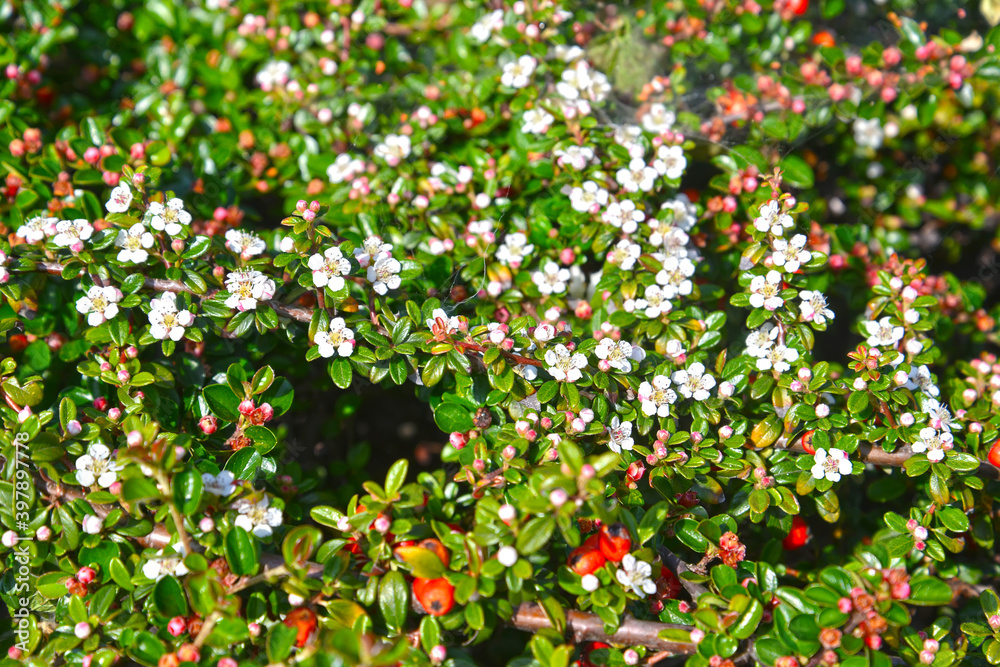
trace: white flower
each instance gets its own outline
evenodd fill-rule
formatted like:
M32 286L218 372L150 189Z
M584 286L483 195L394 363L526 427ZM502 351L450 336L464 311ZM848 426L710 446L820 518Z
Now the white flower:
M226 232L226 247L232 252L247 257L257 256L266 250L266 243L259 237L251 233L235 229L231 229Z
M693 398L699 401L707 400L710 396L710 390L715 386L716 382L713 376L706 373L704 365L700 363L694 363L685 370L681 369L672 373L672 382L678 387L678 391L686 398Z
M754 222L754 227L761 232L769 232L777 236L782 236L786 228L791 229L794 225L794 221L790 215L783 213L779 213L779 200L771 200L760 208L759 215Z
M632 429L632 423L629 421L621 422L617 416L613 416L609 431L610 439L607 446L616 453L620 454L622 450L632 451L635 440L631 437Z
M665 298L672 299L679 295L686 296L692 294L693 284L689 278L695 271L695 265L687 258L679 259L671 255L663 260L663 269L656 274L656 282L662 286Z
M77 458L76 463L76 479L82 486L89 487L96 483L103 488L108 488L116 481L118 472L125 467L110 460L111 453L108 447L101 443L95 442L88 448L88 453Z
M681 146L673 146L661 145L657 150L656 157L652 165L658 174L672 180L680 178L686 168L687 162Z
M920 430L919 435L920 439L914 442L911 446L911 450L916 453L921 453L926 452L927 458L932 462L941 462L945 457L945 453L953 448L953 444L954 438L950 431L946 431L938 432L934 427L926 427Z
M535 108L525 111L522 117L522 132L526 134L544 134L547 132L554 120L553 116L541 108Z
M768 370L772 369L780 373L787 372L790 368L790 364L798 360L799 356L798 350L784 345L776 345L768 350L756 361L756 368L759 370Z
M774 343L778 333L778 329L771 323L765 323L762 328L752 332L747 337L746 342L747 348L746 353L754 357L760 358L765 356Z
M856 144L860 147L869 147L873 149L878 149L882 144L884 137L884 132L879 118L876 117L871 119L857 118L854 123L853 127Z
M132 192L127 184L122 183L115 187L112 191L109 199L106 203L107 210L111 213L124 213L128 211L133 198Z
M876 347L894 347L899 340L903 337L905 332L903 327L892 325L888 316L887 316L878 321L868 321L864 322L864 326L869 335L867 341L868 345Z
M602 361L607 361L609 366L623 373L627 373L631 372L632 345L625 341L614 341L605 336L600 342L594 352L595 356Z
M594 160L595 153L592 147L572 144L564 147L556 148L553 152L553 156L557 159L557 163L561 166L567 165L578 171L584 169L590 161Z
M651 382L643 382L639 387L637 394L641 404L642 412L648 416L656 415L662 418L670 415L670 405L676 401L677 395L670 387L671 383L670 379L664 375L656 375Z
M940 393L939 388L935 385L929 368L925 365L912 368L908 376L908 381L904 386L908 389L919 389L925 394L932 397L938 397Z
M432 311L431 318L425 320L427 327L433 330L437 327L441 331L445 333L450 334L460 330L463 321L457 316L449 316L443 309L437 308ZM506 336L503 332L499 330L500 324L492 321L488 326L490 333L495 331L500 334L500 341L495 341L498 345ZM493 339L493 334L491 333L490 338Z
M345 153L339 155L336 159L327 169L327 173L328 179L331 184L338 184L352 179L364 170L364 161Z
M117 255L118 262L131 262L137 264L145 262L149 256L147 249L154 245L154 236L141 224L136 224L127 230L119 230L115 242L116 246L122 248Z
M587 363L585 355L578 353L573 353L564 345L559 344L545 352L545 361L548 367L548 371L556 381L575 382L582 377L581 369L586 367Z
M816 450L814 457L815 464L811 470L812 476L816 479L823 479L824 477L832 482L836 482L840 481L842 475L850 475L852 470L852 465L845 451L835 448L831 448L828 453L823 447Z
M755 276L752 280L750 286L752 293L749 300L752 307L757 308L764 308L769 311L773 311L782 306L784 301L780 295L782 288L782 275L773 269L764 276Z
M103 528L103 522L101 518L95 515L86 515L83 519L81 523L82 530L89 535L95 535L100 533Z
M531 77L536 67L537 63L533 57L527 55L523 55L516 60L505 65L501 77L501 84L508 87L515 88L524 88L530 83Z
M795 273L803 263L810 261L811 253L803 248L808 240L805 235L799 234L792 237L790 241L780 238L773 239L772 247L773 251L772 258L773 265L788 273Z
M560 268L558 264L550 260L545 265L541 271L537 271L532 274L532 280L537 286L540 292L545 295L565 293L566 288L566 284L570 279L570 271L565 268Z
M260 538L264 538L273 534L273 529L281 525L282 521L282 512L279 508L269 507L270 501L269 496L264 496L255 503L247 499L242 499L236 502L233 506L239 513L233 524Z
M393 245L384 243L382 239L378 236L373 235L366 238L361 247L355 249L353 253L355 258L359 263L362 268L367 268L370 264L381 256L390 256Z
M517 268L534 249L532 244L527 243L527 237L522 232L515 232L507 235L504 240L503 244L497 249L496 258L501 264Z
M604 74L595 70L591 70L589 64L583 60L578 60L573 67L564 69L561 76L562 80L556 85L556 91L564 98L571 101L581 99L585 99L596 102L604 100L611 91L610 83Z
M101 287L96 285L89 288L86 296L80 298L76 304L77 311L88 316L88 324L95 327L112 318L118 313L117 303L124 296L119 289L112 287Z
M350 357L355 346L355 338L353 330L347 327L344 318L337 317L329 321L328 331L318 331L315 335L315 341L318 346L318 351L322 357L327 358L337 355L341 357Z
M657 134L662 134L671 128L674 124L676 120L676 115L673 111L669 110L662 104L657 103L651 105L648 111L643 115L641 120L643 128L652 133Z
M621 270L626 271L630 271L634 266L641 253L641 249L639 245L630 241L627 239L623 239L616 244L612 250L608 252L607 261L612 264L618 265Z
M600 187L594 181L588 180L580 186L573 187L570 192L570 199L572 208L577 211L595 213L601 209L608 201L608 193L606 189Z
M256 81L265 92L272 90L276 86L283 86L288 83L292 67L288 62L279 60L272 60L265 64L256 75Z
M947 407L941 403L936 399L931 398L922 401L922 411L930 417L928 422L931 427L942 430L948 429L955 430L961 430L961 425L953 421L953 417Z
M594 574L585 574L581 580L581 585L586 591L591 592L597 590L600 586L600 581Z
M90 239L93 233L94 229L90 222L85 219L77 219L73 220L63 220L57 223L56 228L56 235L54 239L55 244L60 247L68 247L75 252L80 252L83 248L83 241Z
M640 191L647 192L652 189L658 174L656 169L647 165L642 158L633 158L630 162L628 168L620 169L616 174L616 179L625 191L634 193Z
M153 337L159 340L164 340L168 338L174 341L179 341L184 336L185 328L191 325L194 321L194 315L187 310L178 311L176 303L176 294L171 292L162 293L159 299L153 299L148 317L151 326L150 333Z
M241 269L228 274L225 284L229 296L224 303L229 308L235 308L240 312L257 309L258 301L266 301L272 298L276 289L274 281L259 271L252 269Z
M631 234L637 231L639 223L645 222L646 217L644 212L637 209L634 202L628 199L620 201L614 201L609 204L605 210L601 213L601 217L604 222L622 230L625 234Z
M169 553L164 549L159 551L156 557L145 562L142 567L143 574L150 580L157 581L168 575L179 577L186 575L188 571L181 558L176 556L182 556L182 549L179 545L172 548Z
M483 17L473 25L470 31L470 36L479 43L484 43L489 40L493 32L502 28L504 14L503 10L498 9L491 12Z
M341 290L345 284L344 276L350 272L350 262L343 255L342 251L337 247L329 247L322 255L318 253L312 255L308 261L308 266L312 271L313 283L318 287L326 287L335 292Z
M685 194L681 194L673 199L668 201L661 205L661 210L669 209L673 212L673 221L675 226L685 231L690 231L697 222L697 209L695 206Z
M235 476L230 470L223 470L217 475L213 475L209 473L203 473L202 476L203 487L206 492L223 498L227 497L233 493L235 489Z
M409 156L411 152L411 141L409 137L405 135L398 135L390 134L374 149L373 155L382 159L390 166L394 167Z
M511 567L518 561L518 552L514 547L506 545L500 548L497 553L497 560L506 567Z
M641 311L646 318L655 319L672 311L672 303L661 286L651 285L645 288L642 299L627 299L623 305L625 312Z
M639 561L631 554L626 554L621 562L621 567L616 574L617 581L627 589L631 589L636 595L643 598L656 592L658 586L651 580L652 570L651 565L643 561Z
M814 322L819 325L825 324L827 319L832 320L835 316L834 312L827 306L826 298L821 292L805 290L798 294L801 300L800 309L803 320Z
M24 238L28 243L35 243L43 240L56 232L59 219L52 217L35 216L19 227L17 231L17 236Z
M10 275L9 270L5 267L8 260L8 255L4 252L0 250L0 284L5 283L9 281Z
M389 289L397 289L401 284L401 277L398 275L401 270L401 265L399 261L387 255L380 255L373 265L368 267L367 272L367 280L372 283L373 288L378 295L385 295Z
M171 198L166 205L159 202L151 202L147 211L146 216L152 228L158 231L164 231L170 236L177 236L192 220L191 214L184 209L183 201L178 198Z

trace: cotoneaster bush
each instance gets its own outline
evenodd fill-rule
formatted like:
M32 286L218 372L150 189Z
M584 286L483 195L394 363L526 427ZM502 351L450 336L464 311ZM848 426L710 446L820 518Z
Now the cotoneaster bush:
M910 2L676 0L648 5L397 1L283 3L151 0L146 3L4 3L0 9L2 223L1 504L5 664L140 665L686 665L690 667L865 667L1000 663L996 498L1000 473L997 272L1000 39L993 8ZM436 434L415 453L392 441L410 395ZM311 451L316 440L336 445L334 461Z

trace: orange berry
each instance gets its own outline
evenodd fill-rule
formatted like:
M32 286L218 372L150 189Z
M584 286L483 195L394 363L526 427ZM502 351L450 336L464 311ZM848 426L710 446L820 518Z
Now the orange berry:
M1000 468L1000 438L994 442L988 454L988 461L993 465Z
M300 648L305 646L312 634L316 631L318 624L316 614L311 610L305 607L298 607L290 612L286 617L283 623L288 627L297 629L296 645Z
M619 562L630 552L632 544L631 537L627 528L624 524L619 522L611 525L602 525L599 535L599 546L600 550L606 559L615 563Z
M435 616L442 616L450 612L454 605L454 588L446 578L441 578L432 580L416 578L413 583L413 590L415 597L428 614Z
M815 430L809 430L803 434L801 440L802 446L806 453L811 455L815 454L815 449L813 445L813 439L815 434Z

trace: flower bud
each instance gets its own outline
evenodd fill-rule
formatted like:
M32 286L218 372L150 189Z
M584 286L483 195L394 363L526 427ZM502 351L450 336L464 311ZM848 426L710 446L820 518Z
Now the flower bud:
M74 627L74 633L78 639L85 639L91 635L92 629L88 622L78 622Z
M516 510L511 504L504 504L499 508L498 513L501 520L506 524L510 524L516 517Z
M137 358L139 354L139 350L134 346L130 345L125 350L125 354L127 358L132 359Z
M137 430L131 430L127 435L127 447L135 447L140 446L143 442L143 437L141 433Z
M990 627L995 631L1000 629L1000 614L994 614L989 616L987 620Z
M797 375L800 381L804 382L808 382L812 378L812 374L810 369L806 367L803 367L798 370Z
M597 590L600 585L600 581L594 574L588 574L583 576L581 581L581 585L586 591L591 592Z
M102 396L98 396L93 402L94 407L98 410L104 412L107 408L108 402L106 398ZM109 365L107 370L110 370L110 365Z
M589 408L584 408L580 413L580 418L586 423L590 423L595 419L595 414L593 410Z
M575 432L579 433L586 430L586 424L582 418L576 416L571 422L571 429Z
M204 533L208 533L213 532L215 528L215 524L214 520L210 517L203 517L199 522L199 529Z
M389 532L391 524L390 520L385 516L380 514L374 521L374 529L378 532L384 535Z
M730 397L734 394L735 388L733 384L727 381L723 381L719 386L718 393L720 397L726 398Z
M8 650L8 658L15 660L20 660L23 655L23 651L15 645L12 645Z
M557 508L562 507L568 499L568 494L564 489L556 488L549 495L550 502Z
M861 377L856 377L853 382L853 388L858 391L864 391L867 387L867 382Z
M19 424L24 422L33 414L29 406L24 406L19 412L17 416Z
M461 432L452 432L449 437L449 442L457 451L465 447L468 441L465 435Z
M790 384L789 389L793 392L797 393L802 391L806 388L804 384L798 380L793 380Z
M925 650L920 652L919 656L921 664L925 664L929 665L932 664L935 658L935 653L927 650Z
M699 644L705 637L705 633L701 629L695 628L690 631L690 639L693 644Z
M514 458L517 454L517 450L512 445L508 445L504 447L501 453L502 457L506 460L510 460Z
M435 664L440 664L447 658L447 650L445 646L439 644L432 647L429 653L430 660Z
M216 417L211 415L206 415L200 419L198 423L199 427L205 434L210 435L216 432L218 428L218 423Z
M86 515L82 522L82 527L85 533L90 534L99 534L103 528L103 521L98 517L94 515Z
M251 399L245 399L239 404L238 409L239 413L247 416L253 412L256 409L254 403Z
M185 618L180 616L176 616L169 621L167 628L168 632L174 637L177 637L185 633L187 629L187 624Z
M189 643L181 646L177 651L177 657L182 662L192 662L196 663L200 661L200 651L194 644Z
M728 425L723 425L719 430L719 434L720 440L726 440L733 436L734 431L732 427Z
M825 418L829 416L830 412L830 408L828 404L824 403L820 403L815 407L815 411L817 418Z
M635 650L630 648L623 652L623 659L626 665L634 665L638 664L639 660L639 655Z
M518 553L514 547L505 545L500 548L497 553L497 560L506 567L511 567L518 561Z
M690 436L691 442L697 445L701 443L704 439L704 435L699 431L691 431Z
M96 570L86 566L79 569L76 575L76 579L81 583L86 585L92 583L96 578Z
M903 370L899 370L894 374L893 379L894 383L899 386L906 384L909 378L907 373Z
M0 542L4 546L9 548L13 547L17 544L18 540L18 535L12 530L7 530L0 538Z
M274 416L274 409L270 404L265 402L261 405L259 409L263 418L265 422L271 420Z
M904 412L900 417L900 424L904 426L912 426L915 421L914 415L909 412Z
M251 637L259 637L262 631L262 626L258 623L254 622L248 624L248 630Z
M38 541L46 542L50 540L52 536L52 532L49 527L44 525L39 527L36 531L35 536Z
M843 597L838 600L838 608L841 613L847 614L851 612L853 608L853 604L850 598Z
M221 658L217 664L217 667L238 667L238 662L234 659L230 657Z
M580 476L581 481L588 481L596 476L596 471L594 467L590 464L585 464L581 467Z
M928 651L935 653L939 650L940 646L938 641L931 638L926 638L923 643L923 650Z
M117 421L121 416L121 409L115 407L108 410L108 417L113 421Z

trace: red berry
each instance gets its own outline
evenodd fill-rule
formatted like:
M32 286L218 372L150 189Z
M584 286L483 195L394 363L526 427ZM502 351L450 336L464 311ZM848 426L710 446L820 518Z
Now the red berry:
M796 15L800 16L804 14L808 9L808 0L791 0L788 5L788 8Z
M609 526L605 525L601 527L599 535L599 548L606 559L616 563L621 561L631 550L631 537L628 530L624 524L620 523L616 523Z
M310 637L316 630L318 624L316 614L310 609L303 607L299 607L291 611L284 620L284 624L289 627L297 630L296 646L301 647L305 646Z
M783 540L783 547L787 550L795 550L801 548L811 540L811 534L808 524L799 515L794 515L792 521L792 527L789 533Z
M450 612L454 605L454 588L446 578L441 578L432 580L416 578L413 583L413 591L416 598L427 613L433 616L442 616Z
M806 453L811 455L815 455L815 449L813 445L813 439L815 434L815 430L809 430L803 434L801 440L802 446Z
M988 454L988 461L993 465L1000 468L1000 438L994 442Z
M577 574L581 576L591 574L605 565L606 559L599 546L599 539L597 535L593 535L584 542L584 544L572 551L567 561L568 567Z

